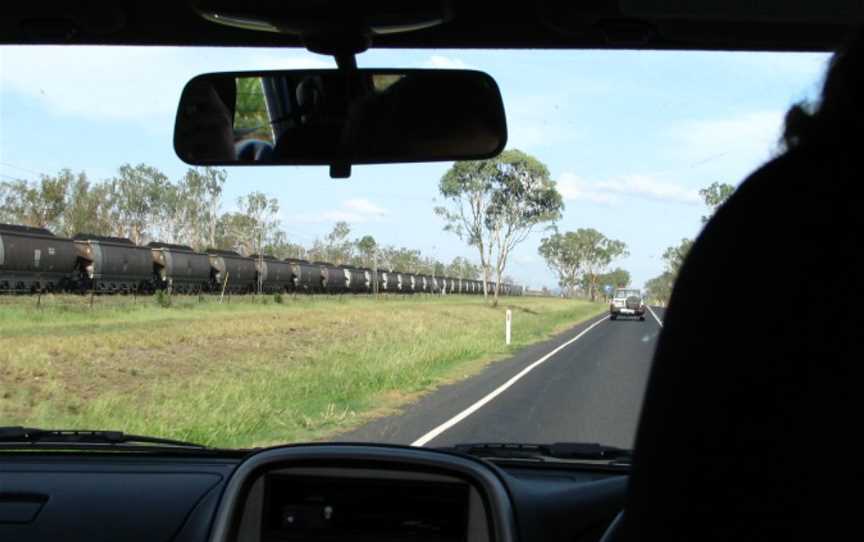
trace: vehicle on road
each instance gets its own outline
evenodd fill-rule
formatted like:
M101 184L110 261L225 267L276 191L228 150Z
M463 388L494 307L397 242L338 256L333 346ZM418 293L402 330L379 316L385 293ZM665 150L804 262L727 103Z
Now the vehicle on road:
M616 320L620 317L636 317L641 321L645 321L646 306L640 290L636 289L624 289L620 288L615 290L614 294L610 302L610 320Z

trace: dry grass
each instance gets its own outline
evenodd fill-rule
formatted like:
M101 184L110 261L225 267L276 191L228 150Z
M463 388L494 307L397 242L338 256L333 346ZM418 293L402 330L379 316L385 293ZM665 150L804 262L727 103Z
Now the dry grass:
M48 300L37 311L30 302L0 304L0 425L28 424L41 426L112 429L192 440L216 446L246 446L321 438L390 411L444 382L475 372L486 362L602 311L603 307L577 301L529 298L510 299L494 310L476 298L453 296L445 298L285 298L284 303L235 298L230 305L188 298L167 309L143 299L132 305L104 306L92 311L74 300ZM503 346L503 313L509 304L514 310L513 346Z

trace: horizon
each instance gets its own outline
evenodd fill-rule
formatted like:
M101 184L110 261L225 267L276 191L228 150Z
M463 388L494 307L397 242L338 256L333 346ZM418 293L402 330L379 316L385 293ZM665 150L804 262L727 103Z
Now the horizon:
M558 226L563 232L589 226L628 244L630 255L609 265L630 271L634 289L664 271L661 256L665 248L698 234L707 210L697 191L716 181L735 185L776 153L784 112L794 103L815 98L829 54L818 53L745 53L622 51L371 51L358 56L359 67L471 68L485 70L497 80L504 99L510 137L507 148L518 148L546 163L564 198L565 210ZM0 46L0 179L21 178L34 181L40 174L55 175L63 168L86 172L92 182L111 178L122 163L148 163L176 181L189 167L178 159L172 149L173 118L181 88L189 78L206 71L335 67L330 58L296 50L225 48ZM330 180L326 167L229 167L222 212L236 211L236 198L257 190L280 200L280 223L292 241L306 246L324 237L338 220L350 223L352 239L371 234L381 244L408 247L447 263L459 255L477 263L476 250L446 231L431 209L440 202L438 182L451 163L355 166L350 180ZM557 281L536 251L544 228L538 228L513 254L505 274L533 290L557 288Z

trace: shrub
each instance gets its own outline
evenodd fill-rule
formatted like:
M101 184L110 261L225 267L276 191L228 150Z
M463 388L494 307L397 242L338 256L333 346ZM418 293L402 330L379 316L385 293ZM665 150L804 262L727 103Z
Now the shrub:
M154 299L155 303L159 306L165 308L171 307L172 303L172 299L170 294L164 290L160 290L155 293Z

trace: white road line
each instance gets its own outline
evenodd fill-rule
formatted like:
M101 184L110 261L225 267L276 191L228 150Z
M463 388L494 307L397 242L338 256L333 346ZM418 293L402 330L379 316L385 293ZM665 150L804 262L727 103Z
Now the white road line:
M576 336L564 343L522 370L496 389L473 404L466 409L430 431L411 443L412 446L423 446L475 412L506 390L527 374L562 350L582 337L595 327L610 317L607 315L591 325Z
M662 322L654 312L653 309L651 309L650 305L646 305L649 311L657 322L658 324L661 328L663 327L663 323Z

